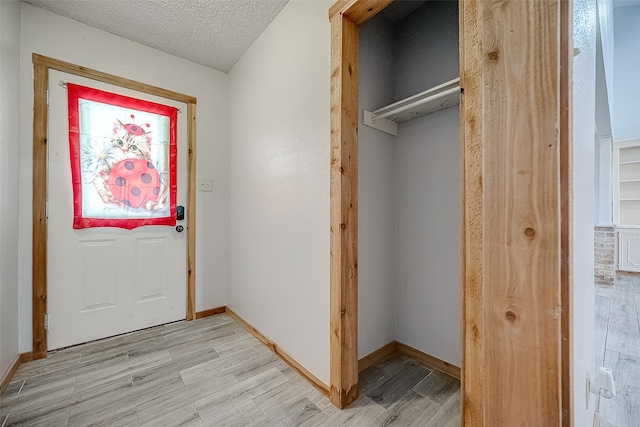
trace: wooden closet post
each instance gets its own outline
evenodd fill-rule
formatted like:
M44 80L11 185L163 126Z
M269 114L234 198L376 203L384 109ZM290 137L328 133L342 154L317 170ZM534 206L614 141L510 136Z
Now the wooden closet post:
M568 185L569 157L569 65L568 48L571 20L569 3L561 0L523 0L515 2L491 2L462 0L460 4L461 76L462 97L461 120L461 143L463 182L463 257L462 261L463 325L463 365L462 376L463 426L570 425L571 379L562 368L570 372L570 297L569 264L562 265L569 257Z
M358 76L358 26L373 16L389 4L392 0L340 0L329 9L331 28L331 127L330 218L331 224L330 251L330 400L336 407L343 408L353 402L358 396L358 234Z

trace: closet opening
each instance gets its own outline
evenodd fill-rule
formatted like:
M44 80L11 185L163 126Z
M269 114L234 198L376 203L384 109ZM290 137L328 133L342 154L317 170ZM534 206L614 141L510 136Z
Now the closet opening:
M338 320L332 315L332 339L341 339L342 350L352 345L350 359L356 358L350 381L344 382L332 361L332 383L357 384L359 372L395 353L403 353L459 380L461 359L460 292L460 199L459 48L458 1L388 1L374 17L358 25L346 18L340 27L332 20L333 35L340 31L344 46L356 45L358 49L343 49L341 58L346 74L341 74L342 102L356 102L347 109L341 108L341 120L350 124L342 129L332 129L332 166L340 165L336 179L342 180L341 189L332 188L332 280L342 280L342 294L332 285L332 311L342 306ZM353 395L338 394L338 389L332 386L334 404L342 406L355 399L355 387L345 386ZM338 357L332 344L332 357ZM342 358L343 367L351 362Z
M460 243L461 237L459 81L458 1L402 1L392 3L374 17L360 26L358 64L358 346L359 370L386 357L391 348L459 380L461 353ZM441 378L441 382L451 383L446 391L447 397L458 398L458 381ZM422 379L418 375L402 381L409 390ZM375 393L362 386L361 393Z
M398 350L410 348L444 362L443 370L460 365L463 425L533 422L572 425L573 405L571 305L570 88L572 7L562 0L506 2L401 1L397 7L452 7L459 30L454 48L434 50L429 72L412 72L393 78L400 63L428 63L428 57L415 58L409 48L406 61L400 48L383 57L373 70L367 71L366 56L387 43L376 30L370 47L362 38L370 30L363 24L380 14L391 14L391 0L339 0L328 10L331 23L331 192L330 399L337 407L344 408L358 398L358 368ZM460 108L453 106L395 125L393 116L412 110L395 102L422 96L420 106L433 101L431 88L450 84L458 75L448 71L450 66L458 70L462 95ZM428 135L430 140L453 140L456 150L447 145L428 147L439 151L426 156L417 142ZM425 279L421 274L435 259L441 260L430 273L435 281L426 293L418 284ZM443 21L432 23L439 31L430 42L449 41ZM435 213L439 203L456 203L460 210ZM459 306L451 309L437 299L458 297ZM458 138L439 127L457 124ZM406 33L407 41L415 38L424 27ZM454 328L442 320L457 317ZM433 192L427 198L423 191L433 185ZM431 80L426 86L416 87L420 80ZM429 130L418 129L423 122L430 123ZM393 322L388 321L391 305L394 309ZM367 95L365 85L375 88ZM370 82L360 76L370 73Z

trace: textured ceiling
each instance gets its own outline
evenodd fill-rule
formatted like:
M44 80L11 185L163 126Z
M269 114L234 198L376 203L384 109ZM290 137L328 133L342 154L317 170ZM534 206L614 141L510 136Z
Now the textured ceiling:
M139 43L220 71L228 72L253 42L273 20L289 0L26 0L26 2Z

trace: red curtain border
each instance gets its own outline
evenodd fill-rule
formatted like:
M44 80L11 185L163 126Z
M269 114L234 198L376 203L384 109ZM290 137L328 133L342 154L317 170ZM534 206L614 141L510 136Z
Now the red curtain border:
M130 230L137 227L149 225L159 225L176 226L177 169L177 108L135 98L125 96L79 85L67 83L69 124L69 137L74 206L73 228L78 229L96 227L116 227ZM133 219L125 218L86 218L82 216L82 177L80 157L80 127L78 105L78 99L83 99L170 117L169 174L169 192L170 214L166 217Z

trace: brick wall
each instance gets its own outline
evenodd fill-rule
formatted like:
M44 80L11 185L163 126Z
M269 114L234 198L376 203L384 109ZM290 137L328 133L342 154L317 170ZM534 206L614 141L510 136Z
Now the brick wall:
M615 278L616 265L615 254L615 231L614 226L595 226L595 282L598 284L606 284L613 285Z

